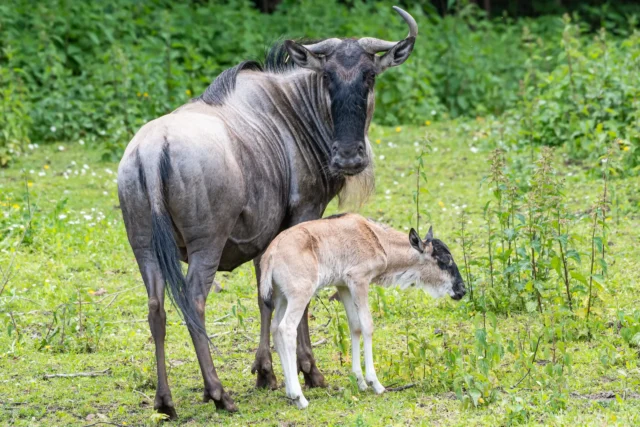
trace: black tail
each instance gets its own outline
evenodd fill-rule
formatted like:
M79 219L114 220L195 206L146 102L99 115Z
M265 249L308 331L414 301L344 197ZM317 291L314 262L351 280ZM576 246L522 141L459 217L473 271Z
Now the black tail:
M152 248L166 284L171 302L177 307L189 329L202 334L208 339L204 325L198 315L194 302L189 296L187 280L183 274L171 218L166 208L166 190L165 183L171 172L171 167L169 159L169 147L166 143L161 154L159 169L161 187L156 193L152 191L148 193L152 210ZM161 203L153 203L152 197L162 197ZM141 176L145 176L141 165L139 165L142 172Z

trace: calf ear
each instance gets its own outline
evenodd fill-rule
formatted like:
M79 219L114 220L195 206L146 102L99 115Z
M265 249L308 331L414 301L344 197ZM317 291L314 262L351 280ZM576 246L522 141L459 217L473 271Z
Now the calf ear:
M381 73L390 67L398 66L405 62L412 52L415 41L415 37L407 37L407 38L399 42L382 56L376 56L376 62L378 66L378 73Z
M292 40L286 40L284 44L292 61L301 68L311 69L315 71L322 71L322 60L316 55L300 44L297 43Z
M433 232L432 227L431 225L424 240L427 242L429 242L433 240Z
M415 230L415 229L411 228L409 235L409 240L412 247L421 253L425 252L424 251L424 244Z

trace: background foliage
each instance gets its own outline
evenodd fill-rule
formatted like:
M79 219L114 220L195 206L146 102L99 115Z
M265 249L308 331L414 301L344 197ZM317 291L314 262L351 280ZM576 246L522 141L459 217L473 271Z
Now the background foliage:
M26 0L0 4L0 83L2 98L0 113L0 164L5 165L13 155L27 149L30 142L77 141L102 144L106 157L117 160L125 143L143 123L168 112L201 93L219 72L245 59L261 59L267 46L281 37L372 36L398 40L407 30L388 2L284 1L273 14L261 14L250 1L175 2L114 0L107 3L58 0L34 3ZM521 122L533 124L522 128L536 144L574 144L576 155L584 157L591 143L584 140L599 132L632 140L636 148L638 135L624 129L640 120L637 113L640 45L635 16L610 6L585 6L581 10L588 20L551 15L516 19L504 14L490 19L476 3L449 2L442 15L430 2L417 2L407 7L420 24L420 33L413 56L400 70L387 71L378 82L376 122L388 125L407 123L420 124L449 117L499 115L514 108ZM594 17L603 29L594 31Z

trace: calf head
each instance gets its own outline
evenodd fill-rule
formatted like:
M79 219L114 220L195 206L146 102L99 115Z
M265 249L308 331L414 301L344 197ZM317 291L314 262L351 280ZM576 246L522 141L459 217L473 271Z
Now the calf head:
M411 245L419 254L417 269L419 272L419 285L423 286L433 295L437 297L449 294L455 300L460 300L466 293L464 282L461 276L457 266L449 249L441 240L433 238L433 231L431 226L428 232L424 239L421 239L417 233L413 228L410 230L409 239Z

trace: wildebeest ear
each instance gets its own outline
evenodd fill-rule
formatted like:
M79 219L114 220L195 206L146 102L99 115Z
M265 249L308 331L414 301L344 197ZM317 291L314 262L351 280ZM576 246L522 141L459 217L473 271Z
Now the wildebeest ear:
M424 240L428 242L432 241L433 239L433 232L432 227L431 225L426 235Z
M284 44L292 61L301 68L311 69L317 71L322 71L323 62L319 57L300 44L297 43L292 40L286 40Z
M425 252L424 251L424 244L415 230L415 229L411 228L409 235L409 240L412 247L421 253Z
M378 68L378 73L381 73L390 67L398 66L405 62L410 55L413 49L415 41L415 37L407 37L407 38L399 42L382 56L380 57L376 57L376 61Z

